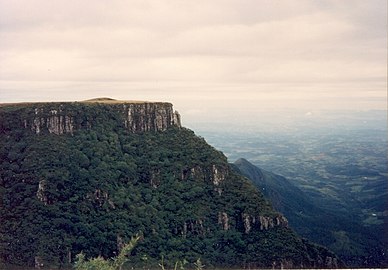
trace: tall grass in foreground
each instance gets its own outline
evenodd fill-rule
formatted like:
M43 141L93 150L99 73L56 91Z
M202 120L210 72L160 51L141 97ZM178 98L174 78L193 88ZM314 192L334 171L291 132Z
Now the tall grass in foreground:
M74 265L76 270L122 270L123 265L129 260L128 256L136 245L141 236L137 235L132 237L130 241L125 245L124 245L119 254L115 257L107 260L100 256L96 258L88 259L90 260L85 260L85 256L82 252L76 256L76 261Z
M125 244L118 255L118 256L107 260L100 256L85 261L85 256L82 252L76 256L76 260L74 266L75 270L121 270L124 264L129 261L128 257L142 236L137 235L132 237L129 243ZM185 260L178 260L174 266L174 270L184 270L185 266L188 262ZM196 270L203 270L204 266L199 258L194 264ZM167 270L164 265L164 258L162 257L161 263L158 264L162 270Z

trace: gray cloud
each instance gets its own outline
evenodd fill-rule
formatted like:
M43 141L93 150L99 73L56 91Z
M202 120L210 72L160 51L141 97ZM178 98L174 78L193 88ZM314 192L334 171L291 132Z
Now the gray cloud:
M226 113L232 109L241 113L249 107L253 112L256 108L296 107L309 109L312 105L325 109L344 107L348 109L370 109L386 107L387 51L386 21L387 17L387 2L383 0L365 1L361 0L343 1L330 0L320 1L303 0L183 1L115 1L0 0L0 102L8 102L32 100L70 100L94 97L101 95L124 99L169 100L188 111L190 115L200 115L215 106L215 101L219 101L217 107L221 113ZM337 102L351 96L348 102Z

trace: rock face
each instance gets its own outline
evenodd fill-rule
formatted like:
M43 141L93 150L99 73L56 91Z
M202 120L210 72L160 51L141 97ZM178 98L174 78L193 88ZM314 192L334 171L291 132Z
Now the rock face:
M62 110L61 105L59 110L54 109L47 112L42 108L36 108L34 112L34 116L27 118L23 120L24 127L30 129L37 134L47 131L58 135L68 133L72 134L74 130L74 117L64 114Z
M288 222L286 218L282 215L278 215L274 217L265 216L261 216L261 215L256 217L245 213L243 213L242 216L243 223L244 225L245 233L249 233L254 225L258 223L260 230L268 230L278 226L286 228L288 227Z
M159 131L163 131L172 126L181 126L179 113L173 110L172 104L166 103L148 103L138 104L123 104L124 120L124 124L127 129L133 132Z
M4 132L21 127L30 130L36 134L47 134L47 133L59 135L64 134L71 134L80 129L92 129L97 126L102 122L108 120L119 128L124 128L129 131L134 133L163 131L172 126L181 127L180 116L178 112L174 111L171 103L157 102L142 102L120 101L108 100L111 102L104 102L104 99L98 99L86 102L42 103L22 104L4 104L0 106L0 132ZM19 117L19 121L8 124L7 118Z

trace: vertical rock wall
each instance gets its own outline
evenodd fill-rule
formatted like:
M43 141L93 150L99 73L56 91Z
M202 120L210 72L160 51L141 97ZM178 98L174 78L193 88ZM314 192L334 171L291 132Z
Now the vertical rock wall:
M145 103L141 104L123 104L124 118L124 126L129 130L133 132L161 131L165 130L171 126L181 126L179 113L173 110L172 105L167 103Z
M2 105L0 108L0 134L10 130L22 127L30 130L36 134L47 133L59 135L64 134L71 134L80 129L93 129L93 122L94 124L104 121L108 118L113 122L116 127L123 128L135 133L154 131L163 131L172 126L181 127L181 119L179 113L174 111L171 103L153 102L135 102L133 103L120 101L105 104L96 102L92 103L75 102L61 103L40 103L20 104ZM18 121L12 118L16 115L23 115Z

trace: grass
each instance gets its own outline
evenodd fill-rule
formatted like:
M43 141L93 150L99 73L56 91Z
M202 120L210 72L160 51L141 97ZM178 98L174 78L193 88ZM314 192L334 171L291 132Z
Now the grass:
M145 101L125 100L116 100L111 98L103 97L101 98L96 98L82 101L79 103L95 103L112 104L116 104L133 103L151 103L153 102Z
M67 103L85 103L89 104L93 103L106 104L135 104L156 103L169 103L167 102L155 102L149 101L129 100L116 100L111 98L105 97L100 97L102 98L97 98L81 101L74 101L76 102L68 101L62 102L58 101L52 102L30 102L10 103L0 103L0 107L10 107L27 106L39 104L48 104L52 103L53 104L58 103L56 104Z

